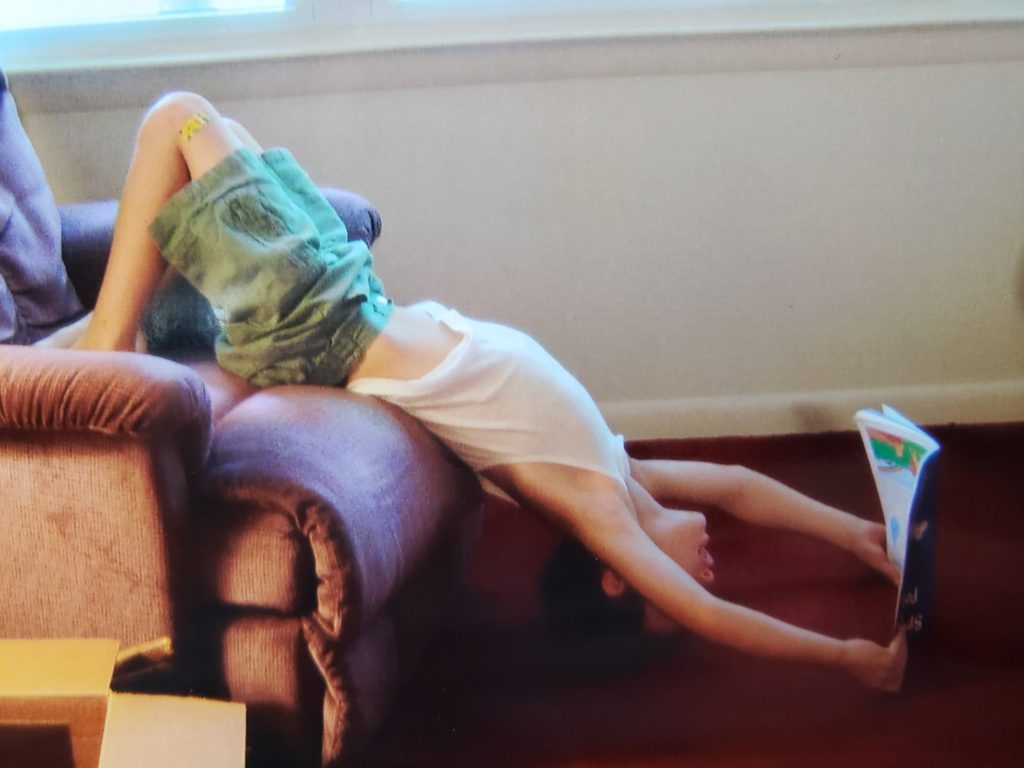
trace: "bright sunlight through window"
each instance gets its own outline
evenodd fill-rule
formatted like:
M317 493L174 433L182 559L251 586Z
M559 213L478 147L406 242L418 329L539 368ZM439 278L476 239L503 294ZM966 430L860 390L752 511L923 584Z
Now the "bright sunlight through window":
M155 64L305 56L353 50L389 50L399 47L446 46L462 43L483 44L505 40L548 40L680 34L792 31L857 27L868 29L1011 21L1024 19L1024 0L2 0L0 15L0 64L7 74Z
M185 15L269 11L279 11L291 8L292 0L96 0L86 3L81 0L33 0L29 2L9 3L0 17L0 29L9 30L172 17Z

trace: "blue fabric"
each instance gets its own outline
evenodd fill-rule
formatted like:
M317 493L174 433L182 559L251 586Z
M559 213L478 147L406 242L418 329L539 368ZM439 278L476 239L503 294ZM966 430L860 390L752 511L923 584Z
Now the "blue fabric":
M219 365L260 387L297 383L341 385L388 320L392 307L374 270L371 252L362 240L349 240L345 223L286 149L271 149L259 156L249 148L240 148L174 194L149 228L165 259L209 300L222 326L215 349Z
M4 76L0 71L0 343L31 343L82 312L82 306L68 278L60 251L61 236L59 214L41 165L23 128Z

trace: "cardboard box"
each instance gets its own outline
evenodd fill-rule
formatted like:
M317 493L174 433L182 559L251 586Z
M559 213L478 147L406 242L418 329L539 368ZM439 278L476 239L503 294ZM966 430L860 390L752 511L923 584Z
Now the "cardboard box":
M245 705L190 697L112 693L109 688L119 645L115 640L94 639L70 640L0 640L0 768L138 768L209 768L245 768Z

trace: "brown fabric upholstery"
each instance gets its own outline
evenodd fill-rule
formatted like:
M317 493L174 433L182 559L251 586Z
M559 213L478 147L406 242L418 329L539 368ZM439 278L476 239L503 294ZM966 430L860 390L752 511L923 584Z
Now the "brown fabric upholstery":
M372 616L421 563L439 538L449 534L475 480L417 423L401 412L337 389L313 387L282 387L261 391L238 405L220 422L207 469L206 507L218 515L218 525L241 534L211 559L216 599L229 604L251 604L241 584L263 582L287 571L277 559L296 560L287 526L300 533L312 553L317 581L315 620L328 636L340 637L347 622L358 624L364 614ZM281 601L264 607L284 610L296 600L292 588L277 586L267 591ZM284 515L288 523L270 522L279 535L255 531L254 516Z
M113 636L130 645L162 636L177 636L177 622L185 617L188 588L171 580L188 572L177 562L183 544L188 485L179 460L137 438L80 433L41 433L27 434L0 433L0 486L3 490L4 509L0 517L0 539L4 544L2 606L0 613L0 636L46 637Z
M182 361L195 371L203 380L210 399L214 425L216 426L227 413L247 397L255 393L258 389L241 378L224 370L214 360L201 359Z
M315 670L319 685L313 697L304 686L278 683L274 695L285 699L260 703L251 717L276 740L260 747L269 752L283 740L297 739L303 732L297 720L307 724L315 701L317 726L323 733L323 764L334 766L350 756L381 721L384 709L422 649L463 561L470 540L464 534L467 511L477 508L481 497L475 478L411 418L376 401L331 388L283 387L259 392L235 406L219 423L209 459L203 504L201 593L230 619L232 638L222 639L223 686L231 698L259 703L270 669L253 667L251 645L271 642L258 618L288 621L297 616L304 645L299 657L288 656L283 668L306 679L297 669ZM302 742L294 741L295 755L302 751ZM276 645L273 654L286 653Z
M350 764L359 757L393 703L401 684L420 661L443 613L447 598L451 595L476 540L476 516L460 535L449 536L428 562L407 580L401 589L363 630L351 641L325 656L322 649L311 643L310 649L315 661L325 669L328 686L324 698L323 729L323 765Z
M201 677L206 683L204 693L247 703L247 740L250 746L249 766L314 766L319 764L323 684L309 657L299 618L261 614L236 614L228 612L209 616L204 622L199 655L204 666Z
M202 363L191 368L146 356L0 347L0 477L8 510L0 519L5 562L0 635L113 635L130 644L166 634L176 638L184 660L196 658L196 680L202 691L248 704L254 764L339 765L348 762L377 726L427 642L474 539L467 517L480 507L481 493L474 476L416 422L377 401L332 388L290 387L255 392ZM211 398L216 405L216 429L211 436Z
M175 575L187 572L174 564L182 545L191 491L210 445L209 402L200 379L180 365L132 354L104 354L5 346L0 348L0 485L4 490L4 509L0 519L0 541L4 541L4 576L0 636L115 636L128 644L177 633L177 623L187 614L187 590Z
M293 517L284 509L268 509L265 503L234 514L216 514L202 517L195 522L196 568L198 575L199 599L206 603L221 603L242 607L253 607L297 616L314 608L317 582L308 538L295 524Z
M4 345L0 349L0 430L21 430L32 433L72 431L152 439L176 435L185 454L201 465L207 453L210 436L210 401L202 380L188 368L172 362L138 354L117 352L101 353Z

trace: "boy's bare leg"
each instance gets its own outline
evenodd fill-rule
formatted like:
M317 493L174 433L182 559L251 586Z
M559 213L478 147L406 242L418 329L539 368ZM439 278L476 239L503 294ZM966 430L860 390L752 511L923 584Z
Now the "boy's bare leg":
M159 100L147 113L139 132L134 153L123 189L107 268L92 318L76 346L87 349L134 350L141 316L167 267L149 232L149 226L170 197L193 178L197 178L243 144L207 100L194 94L172 93ZM183 128L197 115L205 116L193 124L194 130L183 132Z
M224 118L224 122L227 126L241 143L252 150L257 154L262 154L264 150L260 144L244 126L235 120L230 118Z
M78 320L34 342L34 346L54 348L71 348L77 345L91 320L92 313L88 313Z

